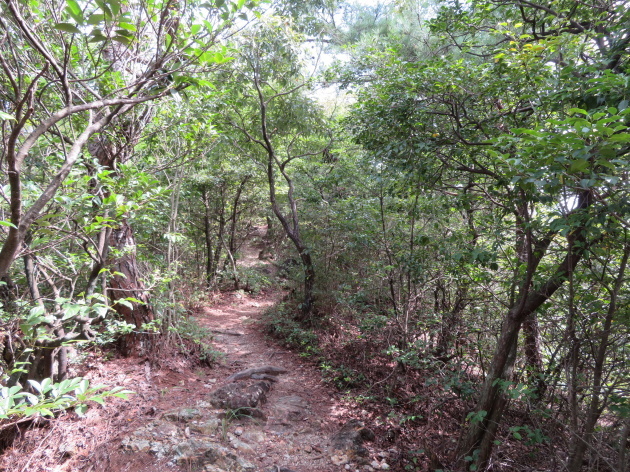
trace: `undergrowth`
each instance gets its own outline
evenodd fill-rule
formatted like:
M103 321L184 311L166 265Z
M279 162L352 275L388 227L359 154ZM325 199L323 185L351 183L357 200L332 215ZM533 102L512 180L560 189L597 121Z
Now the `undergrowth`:
M297 350L302 357L319 357L321 353L317 334L311 328L306 328L293 318L293 307L286 303L281 303L266 311L263 316L263 321L266 333L283 342L287 347Z
M174 340L180 352L187 357L191 358L200 363L210 366L219 360L222 353L216 351L210 342L213 338L212 332L208 329L200 325L194 318L188 317L181 317L175 326L169 327L169 332Z
M282 303L268 310L262 317L266 332L274 338L282 342L285 346L298 352L299 356L308 358L317 363L323 375L324 380L336 386L340 390L348 390L362 387L367 379L365 375L357 370L347 365L337 363L326 355L320 344L318 335L313 328L307 328L293 318L293 313L298 309L289 303Z

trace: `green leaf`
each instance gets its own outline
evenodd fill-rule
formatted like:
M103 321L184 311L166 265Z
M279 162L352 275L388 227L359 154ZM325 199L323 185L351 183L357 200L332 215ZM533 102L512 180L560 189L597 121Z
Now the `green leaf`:
M14 120L15 122L16 118L13 115L0 111L0 120Z
M37 380L29 379L28 382L37 392L41 394L42 392L42 387L39 382L35 381Z
M53 26L57 29L66 32L74 34L80 34L81 32L76 26L70 23L66 23L62 22L63 23L57 23Z
M589 164L588 160L584 159L579 159L577 160L572 162L568 172L572 173L581 172L588 168Z
M66 12L79 24L84 24L84 19L82 10L78 4L75 0L67 0L66 5L67 3Z
M41 408L40 407L39 412L41 415L46 416L53 417L54 415L54 413L50 410L46 408Z
M121 22L117 25L121 28L131 32L136 32L137 30L136 26L132 24L124 22Z
M582 114L586 116L588 115L587 111L583 109L577 108L572 108L568 110L568 113L572 115L573 114Z
M119 2L116 0L109 0L108 4L113 14L114 15L118 15L118 14L120 11L120 6L121 8L120 2Z
M123 36L129 39L129 40L133 39L134 36L133 33L125 29L117 29L115 31L117 35Z
M122 305L128 308L132 309L133 307L132 303L127 300L123 299L119 299L113 304L117 304Z
M0 221L0 226L5 226L14 228L18 229L17 228L13 223L7 221L1 220Z
M126 46L130 45L132 41L131 40L130 38L120 35L116 35L112 37L112 40L120 43Z
M67 0L66 2L68 10L77 15L80 15L82 12L81 8L75 0Z
M106 41L107 37L103 35L100 31L96 30L95 30L91 33L91 37L88 42L99 42Z
M78 305L71 305L68 307L64 307L65 311L63 315L62 320L66 320L71 318L77 315L81 309L82 307Z
M619 133L608 137L609 142L610 141L617 142L630 142L630 133Z
M201 87L205 87L213 89L217 89L216 88L212 82L206 80L200 79L198 80L197 81L197 85Z
M104 15L95 13L88 18L87 23L91 25L95 25L99 24L104 21Z
M105 17L110 18L113 16L113 15L112 11L107 3L102 0L95 0L96 3L101 9L104 13Z
M105 404L105 403L104 399L100 396L96 396L89 399L99 404L104 406Z

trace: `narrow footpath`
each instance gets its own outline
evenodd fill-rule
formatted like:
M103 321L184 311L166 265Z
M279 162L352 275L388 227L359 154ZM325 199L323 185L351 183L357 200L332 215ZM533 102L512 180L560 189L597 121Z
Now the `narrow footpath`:
M317 472L389 470L388 452L372 450L373 433L338 401L339 394L322 380L321 373L317 367L264 334L261 319L264 312L280 301L283 292L272 291L255 296L240 290L226 293L198 311L196 321L213 334L213 346L219 352L217 362L211 367L191 368L182 360L164 358L159 369L152 369L149 362L141 359L113 359L105 363L99 356L88 357L76 374L91 378L91 382L123 386L137 392L126 400L118 399L108 400L105 406L93 405L84 418L68 411L49 424L27 430L0 459L0 471L45 472L83 471L88 472ZM258 269L273 276L275 267L258 259L258 248L254 245L242 251L239 265Z

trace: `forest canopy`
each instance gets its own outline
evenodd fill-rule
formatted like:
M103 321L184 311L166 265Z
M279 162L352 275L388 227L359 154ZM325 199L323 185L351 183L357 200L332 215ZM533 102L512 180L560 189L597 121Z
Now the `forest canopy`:
M93 389L73 372L80 351L100 347L128 356L160 357L169 347L191 345L202 358L211 348L190 329L189 307L216 290L286 290L286 301L270 311L267 328L330 373L337 389L366 392L388 423L399 417L400 470L512 470L526 470L527 456L547 470L627 470L630 423L629 329L630 297L627 268L630 251L630 7L623 0L557 0L546 2L519 0L354 2L337 0L316 1L4 0L0 6L0 125L2 134L0 216L1 381L0 418L46 414L127 392L119 388ZM264 226L261 256L280 268L285 278L279 283L263 272L237 265L243 246ZM442 437L429 427L439 421Z

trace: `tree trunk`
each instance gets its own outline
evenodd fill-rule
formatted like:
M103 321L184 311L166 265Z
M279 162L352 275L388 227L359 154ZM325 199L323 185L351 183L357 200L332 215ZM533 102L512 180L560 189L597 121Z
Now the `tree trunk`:
M591 446L594 430L601 413L602 393L604 378L604 367L612 323L617 310L617 298L623 284L628 260L630 253L630 246L626 246L614 286L609 290L610 300L595 360L591 400L584 425L580 434L575 430L571 440L569 457L566 468L570 472L579 472L582 468L583 461L586 450Z
M503 398L502 381L509 382L515 358L511 354L517 345L519 332L524 321L559 289L567 278L574 270L588 246L584 227L578 227L571 235L565 258L556 269L555 273L537 290L532 289L532 280L538 266L551 242L550 236L534 243L530 234L528 234L527 269L516 304L510 309L503 323L491 365L475 409L477 420L471 421L458 447L456 461L456 470L467 468L466 457L473 456L478 449L475 462L478 470L484 470L490 457L495 433L500 422L503 410L507 400ZM579 195L577 211L587 209L592 200L590 189Z
M111 272L109 280L109 297L115 310L123 317L125 321L134 327L133 332L124 336L122 340L122 350L125 355L134 355L145 354L153 347L152 339L156 334L147 332L143 325L155 319L148 294L139 276L135 252L136 245L131 228L124 219L120 226L112 231L109 244L111 248L115 249L115 259L110 262ZM131 297L133 300L124 300Z
M236 251L236 235L238 215L239 215L238 208L242 194L243 190L249 179L249 176L242 178L233 201L232 209L231 214L229 219L230 223L229 234L229 242L228 244L229 250L233 255Z
M203 186L202 193L202 201L204 205L204 240L206 248L206 284L208 289L211 289L214 285L216 273L216 267L214 264L214 258L213 243L211 221L211 215L209 197L207 188Z
M301 308L302 320L306 320L310 315L313 309L314 301L315 273L310 253L305 249L303 249L300 254L301 259L304 269L304 296Z
M261 87L258 71L254 70L255 76L253 80L257 92L260 115L261 136L262 140L255 139L245 130L246 136L252 141L262 146L267 155L266 170L269 189L269 198L272 210L284 229L286 235L290 238L299 254L303 265L304 275L304 287L303 301L299 318L307 321L312 315L314 304L315 271L309 250L301 238L299 224L299 217L297 203L294 193L294 183L285 167L295 158L290 156L283 161L279 157L271 140L271 134L268 129L267 116L267 106L270 99L265 99ZM277 171L281 174L288 187L287 197L289 206L288 216L284 215L277 200L276 185Z
M523 324L524 342L524 350L528 372L528 376L529 384L534 387L539 396L545 391L545 381L542 377L543 369L543 364L540 346L540 334L537 313L535 312L526 318Z

